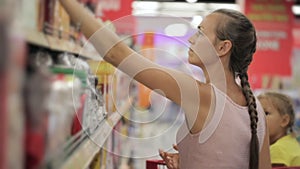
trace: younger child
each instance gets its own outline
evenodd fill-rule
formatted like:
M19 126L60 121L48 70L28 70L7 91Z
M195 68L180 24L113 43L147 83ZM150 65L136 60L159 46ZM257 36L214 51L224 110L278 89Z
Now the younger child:
M271 162L273 167L284 166L300 166L300 145L297 141L293 132L292 128L294 123L295 117L293 106L291 99L287 96L283 94L274 92L266 92L266 93L259 95L258 98L261 103L266 115L267 124L269 131L270 144L270 148Z

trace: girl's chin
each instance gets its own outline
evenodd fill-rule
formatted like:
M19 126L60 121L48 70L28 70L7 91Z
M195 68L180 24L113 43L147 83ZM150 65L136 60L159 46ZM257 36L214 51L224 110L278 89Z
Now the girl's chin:
M188 61L191 65L192 63L192 58L189 54Z
M197 63L190 57L188 59L188 63L192 65L195 65L196 67Z
M188 59L188 63L195 66L202 67L202 63L198 60L193 57L189 56Z
M193 55L193 51L190 49L189 48L188 54L189 56Z

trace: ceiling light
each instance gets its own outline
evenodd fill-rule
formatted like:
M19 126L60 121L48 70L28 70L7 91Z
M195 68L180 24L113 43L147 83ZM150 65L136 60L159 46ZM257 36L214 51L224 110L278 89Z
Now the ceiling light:
M296 15L300 15L300 5L293 5L292 8L293 13Z
M196 0L186 0L186 2L190 3L194 3L198 1Z
M198 25L202 22L203 18L202 16L196 15L194 16L193 17L193 18L191 22L191 26L196 29L197 29Z

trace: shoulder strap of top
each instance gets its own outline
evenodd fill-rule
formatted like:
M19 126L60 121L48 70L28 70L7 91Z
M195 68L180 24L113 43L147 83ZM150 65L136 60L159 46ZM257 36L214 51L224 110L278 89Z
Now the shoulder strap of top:
M213 113L212 117L205 126L200 133L199 139L199 143L201 144L206 142L211 136L215 131L219 124L223 115L223 111L225 107L226 97L223 93L212 84L211 84L214 94L215 105L214 110L209 113Z

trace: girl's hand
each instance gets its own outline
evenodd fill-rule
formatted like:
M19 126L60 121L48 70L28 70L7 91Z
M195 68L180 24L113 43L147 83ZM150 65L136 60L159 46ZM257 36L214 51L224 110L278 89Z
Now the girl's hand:
M179 169L179 153L169 153L164 151L160 149L159 148L159 153L162 159L163 159L166 164L168 168L169 169ZM177 145L173 145L173 148L178 151Z

